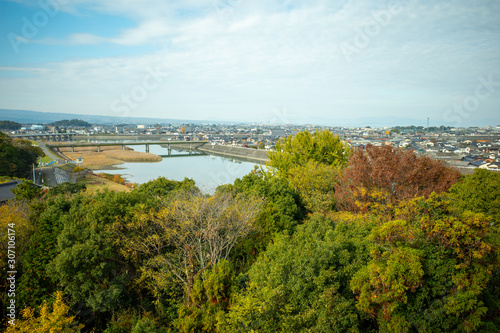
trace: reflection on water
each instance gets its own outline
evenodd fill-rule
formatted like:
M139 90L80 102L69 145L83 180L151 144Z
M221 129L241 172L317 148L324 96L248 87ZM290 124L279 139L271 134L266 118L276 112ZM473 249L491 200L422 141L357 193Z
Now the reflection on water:
M240 178L250 172L257 164L249 162L244 162L222 157L206 155L191 156L164 158L162 161L154 163L125 163L118 166L122 170L111 170L105 172L115 174L123 174L127 181L137 183L144 183L162 176L174 180L183 180L185 177L194 179L198 187L206 193L213 193L216 187L222 184L233 183L236 178ZM150 145L150 152L159 155L168 155L168 150L158 145ZM131 146L134 150L144 152L146 146ZM180 154L185 155L187 151L180 151L172 150L171 154L176 155Z

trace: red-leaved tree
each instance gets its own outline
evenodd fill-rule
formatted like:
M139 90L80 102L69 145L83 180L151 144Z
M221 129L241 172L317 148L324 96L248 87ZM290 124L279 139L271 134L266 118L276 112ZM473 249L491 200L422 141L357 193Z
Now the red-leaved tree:
M441 161L424 156L419 156L411 150L402 150L388 146L378 147L369 145L364 149L357 149L351 157L349 162L349 166L344 170L340 184L336 192L337 201L340 209L352 211L364 211L374 207L389 205L418 196L427 196L433 192L440 193L447 190L460 179L460 173L456 169L448 167Z

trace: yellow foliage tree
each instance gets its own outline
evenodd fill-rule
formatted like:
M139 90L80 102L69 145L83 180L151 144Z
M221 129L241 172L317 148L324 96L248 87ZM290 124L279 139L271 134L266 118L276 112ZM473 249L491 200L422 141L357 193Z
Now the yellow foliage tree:
M57 333L61 332L65 333L80 332L84 325L74 321L74 316L68 316L69 310L70 308L62 300L62 291L57 291L55 295L57 297L51 307L45 301L40 310L40 316L35 318L35 312L33 308L26 308L21 311L23 319L16 322L15 325L11 325L6 329L5 333L18 332L41 333ZM52 307L52 311L49 310Z
M9 259L8 254L9 246L13 245L16 256L21 257L27 247L33 228L28 221L29 209L27 203L20 201L12 201L0 207L0 263L1 277L0 288L4 289L7 283L6 279L8 270L15 270L16 264L15 260Z
M325 212L333 210L335 206L335 201L334 192L340 178L340 167L317 162L313 160L309 160L303 165L294 166L290 168L289 181L291 186L298 191L307 209L312 212Z

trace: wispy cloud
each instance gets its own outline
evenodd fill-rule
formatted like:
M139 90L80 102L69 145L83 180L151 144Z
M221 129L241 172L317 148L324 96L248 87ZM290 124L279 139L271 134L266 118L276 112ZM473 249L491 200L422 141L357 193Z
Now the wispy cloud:
M143 1L135 0L117 1L75 0L61 6L61 11L77 17L107 15L127 17L133 24L111 35L85 29L56 37L49 30L31 42L59 55L81 47L86 56L36 65L44 71L34 71L23 65L9 70L1 69L0 85L4 107L42 109L46 111L67 112L71 103L71 111L108 114L110 102L139 81L148 66L159 66L169 73L163 84L150 95L137 111L148 116L174 116L179 109L192 118L203 118L208 111L214 116L251 119L251 113L272 109L278 105L285 106L305 115L332 118L350 113L354 116L414 114L421 118L444 112L447 105L469 93L480 75L485 75L500 69L500 4L496 1L472 2L453 0L436 3L426 1L400 0L401 11L391 16L389 23L383 25L374 37L347 62L340 45L353 44L377 13L388 9L390 3L359 0L334 2L326 1L234 1L229 4L223 0ZM495 95L474 115L478 117L493 117L499 105ZM13 74L29 71L30 78ZM59 21L54 20L52 29L58 28Z

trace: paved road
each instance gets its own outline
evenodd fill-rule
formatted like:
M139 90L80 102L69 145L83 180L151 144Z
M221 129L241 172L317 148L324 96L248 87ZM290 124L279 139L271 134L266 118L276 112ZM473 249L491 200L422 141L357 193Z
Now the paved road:
M40 146L46 155L56 161L56 164L64 164L67 162L63 159L62 159L57 155L47 148L45 144L43 142L39 141L37 141Z
M50 186L54 187L58 185L58 184L54 171L53 167L45 167L47 168L42 168L36 169L37 181L39 178L38 179L40 172L43 176L43 180L45 181L41 184L43 185Z
M37 179L37 184L40 174L41 174L44 180L43 185L53 186L57 186L58 184L62 182L59 175L56 174L54 170L54 166L58 164L62 165L66 163L66 161L47 148L45 144L41 141L37 141L39 145L47 156L48 156L57 162L50 167L41 168L37 168L35 172Z

